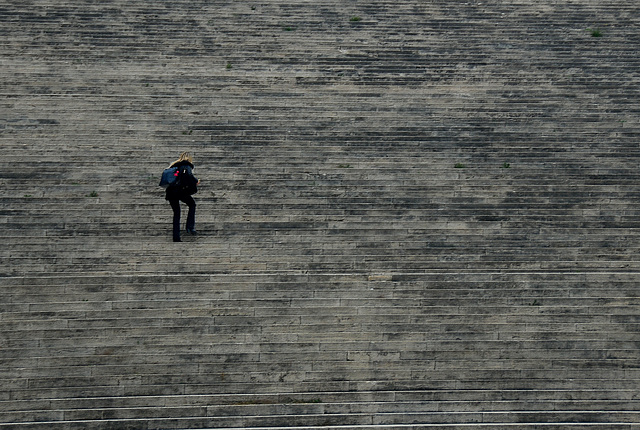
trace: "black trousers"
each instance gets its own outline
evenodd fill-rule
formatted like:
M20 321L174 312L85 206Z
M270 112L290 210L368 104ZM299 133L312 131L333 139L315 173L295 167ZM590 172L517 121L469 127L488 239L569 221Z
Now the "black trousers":
M187 231L195 231L195 218L196 202L191 196L186 195L175 198L168 199L173 211L173 239L180 239L180 216L181 214L180 201L184 202L189 208L187 217L186 226Z

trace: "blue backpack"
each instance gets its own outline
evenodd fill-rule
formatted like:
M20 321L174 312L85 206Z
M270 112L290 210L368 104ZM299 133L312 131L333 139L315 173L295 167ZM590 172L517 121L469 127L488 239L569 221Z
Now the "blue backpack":
M197 193L197 185L198 181L193 174L192 169L189 165L179 165L181 166L170 167L164 170L161 177L160 186L167 189L167 192L173 195L192 195Z
M179 174L178 167L169 167L163 171L159 185L165 189L176 182Z

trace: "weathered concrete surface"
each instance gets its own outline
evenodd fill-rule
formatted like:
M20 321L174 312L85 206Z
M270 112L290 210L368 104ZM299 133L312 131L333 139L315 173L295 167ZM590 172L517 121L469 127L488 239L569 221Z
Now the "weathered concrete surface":
M3 2L0 6L0 204L3 247L0 251L0 428L184 428L358 425L370 428L424 428L429 424L574 428L620 429L640 426L637 360L639 259L638 180L640 7L633 1L489 1L464 3L437 1L320 2L114 1ZM199 236L170 243L170 210L157 184L161 170L183 150L194 151L202 186L197 196Z

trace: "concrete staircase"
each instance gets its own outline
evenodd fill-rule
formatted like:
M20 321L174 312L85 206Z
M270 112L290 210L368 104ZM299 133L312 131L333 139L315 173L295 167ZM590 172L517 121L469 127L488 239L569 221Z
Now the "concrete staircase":
M0 237L0 429L413 428L640 429L639 305L640 85L640 6L634 1L447 2L443 1L261 2L193 1L6 1L0 4ZM158 184L161 170L183 150L193 151L202 186L197 196L197 237L185 235L181 244L170 242L170 209Z

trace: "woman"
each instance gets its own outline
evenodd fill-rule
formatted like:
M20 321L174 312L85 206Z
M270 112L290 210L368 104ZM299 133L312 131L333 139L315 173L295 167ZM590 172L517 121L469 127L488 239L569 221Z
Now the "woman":
M193 176L192 170L194 169L193 159L189 152L183 152L178 159L169 166L172 167L179 167L178 171L179 175L177 181L166 189L166 200L168 200L173 210L173 242L181 242L180 231L180 201L184 202L189 208L187 217L186 226L187 232L193 235L196 235L195 224L195 214L196 204L191 195L197 193L197 186L201 182Z

